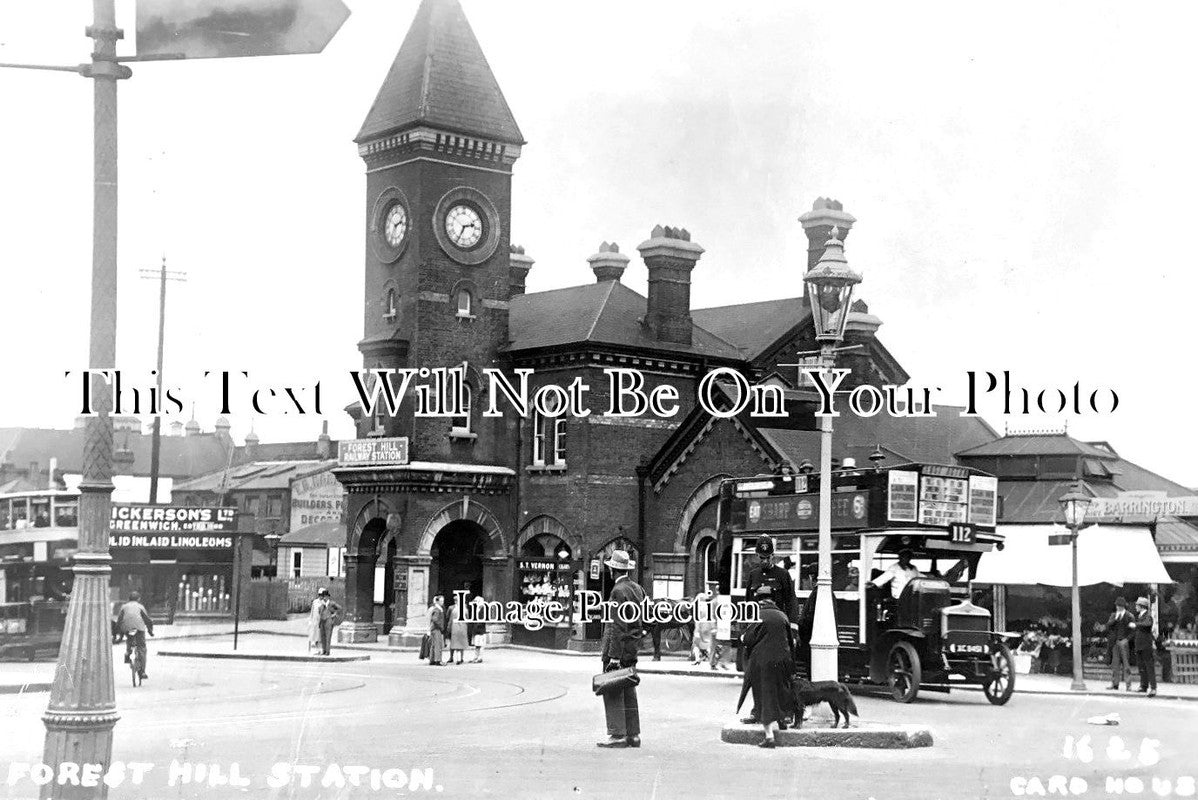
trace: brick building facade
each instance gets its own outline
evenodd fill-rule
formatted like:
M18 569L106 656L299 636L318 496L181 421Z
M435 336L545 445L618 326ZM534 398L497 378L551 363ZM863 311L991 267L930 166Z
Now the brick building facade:
M645 585L658 595L692 594L718 575L727 555L714 552L714 496L722 477L775 471L818 455L810 395L796 385L796 353L817 349L805 299L785 298L723 308L691 309L690 282L703 279L702 248L686 230L656 226L637 248L648 274L648 298L620 282L632 259L606 241L589 260L595 282L559 290L525 294L525 280L535 262L509 240L512 168L525 141L457 0L424 0L356 140L367 172L363 367L368 368L452 367L466 362L472 401L468 417L417 418L409 398L397 416L355 417L358 437L407 437L410 462L400 466L340 467L335 473L348 491L345 514L348 621L340 628L343 641L371 640L386 632L397 642L424 632L431 597L468 585L492 601L518 599L541 584L521 567L561 559L576 585L604 590L603 578L592 579L593 564L616 547L632 550ZM558 417L482 417L481 368L534 369L530 385L567 384L577 376L590 386L590 408L608 407L606 367L632 367L645 374L647 388L667 384L676 388L681 409L674 418ZM948 414L937 420L859 420L840 437L844 457L881 447L896 457L934 456L951 462L953 452L994 438L986 424ZM694 402L699 379L717 366L734 368L752 381L779 381L791 398L790 416L762 428L746 416L716 420ZM908 376L874 335L881 322L858 303L850 320L847 344L861 345L840 362L854 370L850 381L903 384ZM846 237L856 221L835 201L820 198L801 221L810 243L808 268L818 261L834 226ZM385 611L374 604L375 580L387 581ZM891 441L918 442L924 453L902 453Z

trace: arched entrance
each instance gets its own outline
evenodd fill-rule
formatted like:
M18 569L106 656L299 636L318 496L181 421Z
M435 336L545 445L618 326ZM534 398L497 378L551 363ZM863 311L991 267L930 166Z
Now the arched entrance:
M454 592L464 588L476 594L482 591L484 574L484 558L489 540L486 531L479 523L465 519L458 519L444 526L435 536L430 551L430 598L439 594L443 596L446 608L452 604Z
M711 498L702 504L693 514L687 536L689 560L686 592L689 597L705 590L707 581L717 581L720 585L719 594L726 594L730 591L731 577L731 551L730 542L720 547L715 525L718 498Z

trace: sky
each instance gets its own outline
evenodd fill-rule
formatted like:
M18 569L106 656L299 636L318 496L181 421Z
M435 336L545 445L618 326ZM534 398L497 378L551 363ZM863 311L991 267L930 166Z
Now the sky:
M530 292L594 281L585 259L609 240L634 257L624 282L645 293L646 271L634 250L656 224L686 227L706 251L693 274L692 306L704 307L801 294L807 243L797 219L820 196L836 197L858 220L845 244L849 263L865 277L857 293L884 322L878 336L919 386L941 387L944 404L965 402L968 372L1009 372L1015 388L1118 392L1114 413L1004 415L1001 397L983 396L978 409L999 432L1061 427L1080 439L1109 441L1121 455L1187 486L1198 487L1193 393L1195 260L1185 238L1198 211L1198 121L1189 102L1198 54L1191 42L1198 6L1187 3L1068 2L993 6L946 2L800 2L460 0L529 144L514 168L512 238L536 261L527 283ZM314 438L326 418L334 437L353 436L344 407L355 398L347 373L360 365L365 227L364 167L352 141L410 24L418 0L347 0L352 15L322 55L141 64L120 87L120 269L117 366L147 387L156 357L157 284L138 275L162 260L188 278L168 288L165 375L210 430L220 408L204 370L248 370L256 385L321 386L324 415L254 415L242 399L231 418L238 441L252 426L264 441ZM6 376L0 395L0 425L68 427L79 410L79 388L62 373L86 367L91 255L91 83L68 73L0 70L0 243ZM88 0L0 4L0 62L78 64L90 54ZM133 53L133 3L117 0L123 53Z

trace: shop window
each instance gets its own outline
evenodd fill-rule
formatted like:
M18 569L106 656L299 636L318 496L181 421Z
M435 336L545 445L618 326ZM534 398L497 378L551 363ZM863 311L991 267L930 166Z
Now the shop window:
M298 549L292 552L292 577L297 579L302 576L303 562L303 551Z

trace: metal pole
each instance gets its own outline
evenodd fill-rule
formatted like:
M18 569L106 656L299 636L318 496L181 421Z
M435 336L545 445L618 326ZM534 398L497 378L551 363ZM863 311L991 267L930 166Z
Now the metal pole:
M831 575L831 509L832 487L831 453L832 447L832 417L823 415L820 420L821 441L820 464L818 571L815 594L815 607L811 643L811 680L816 681L839 680L838 657L838 645ZM824 370L832 369L834 358L834 344L826 343L821 346L821 365Z
M243 571L241 533L234 533L234 557L233 561L234 573L233 579L234 583L235 605L233 650L237 651L239 635L239 625L241 602L242 578L241 572Z
M75 578L49 703L43 718L46 732L43 761L55 768L63 762L110 764L113 732L117 719L112 665L109 533L113 439L109 391L102 379L94 378L91 385L97 413L87 421L83 458L78 545L73 567ZM94 0L94 23L86 32L95 42L92 62L83 74L94 79L94 205L89 364L94 370L115 368L117 301L117 80L131 76L129 69L116 63L116 42L122 35L115 25L115 0ZM51 781L42 788L42 798L107 798L107 786L85 787Z
M1082 652L1080 604L1080 593L1078 580L1078 527L1076 523L1071 525L1072 577L1071 603L1072 609L1072 637L1073 641L1072 656L1073 661L1071 690L1078 691L1086 691L1086 685L1084 679Z
M158 402L162 403L164 334L164 329L167 275L166 270L166 261L164 256L162 262L160 277L160 315L158 335L157 368L156 379ZM151 478L149 494L149 504L156 504L160 467L160 461L161 413L154 415L152 438L151 467Z

